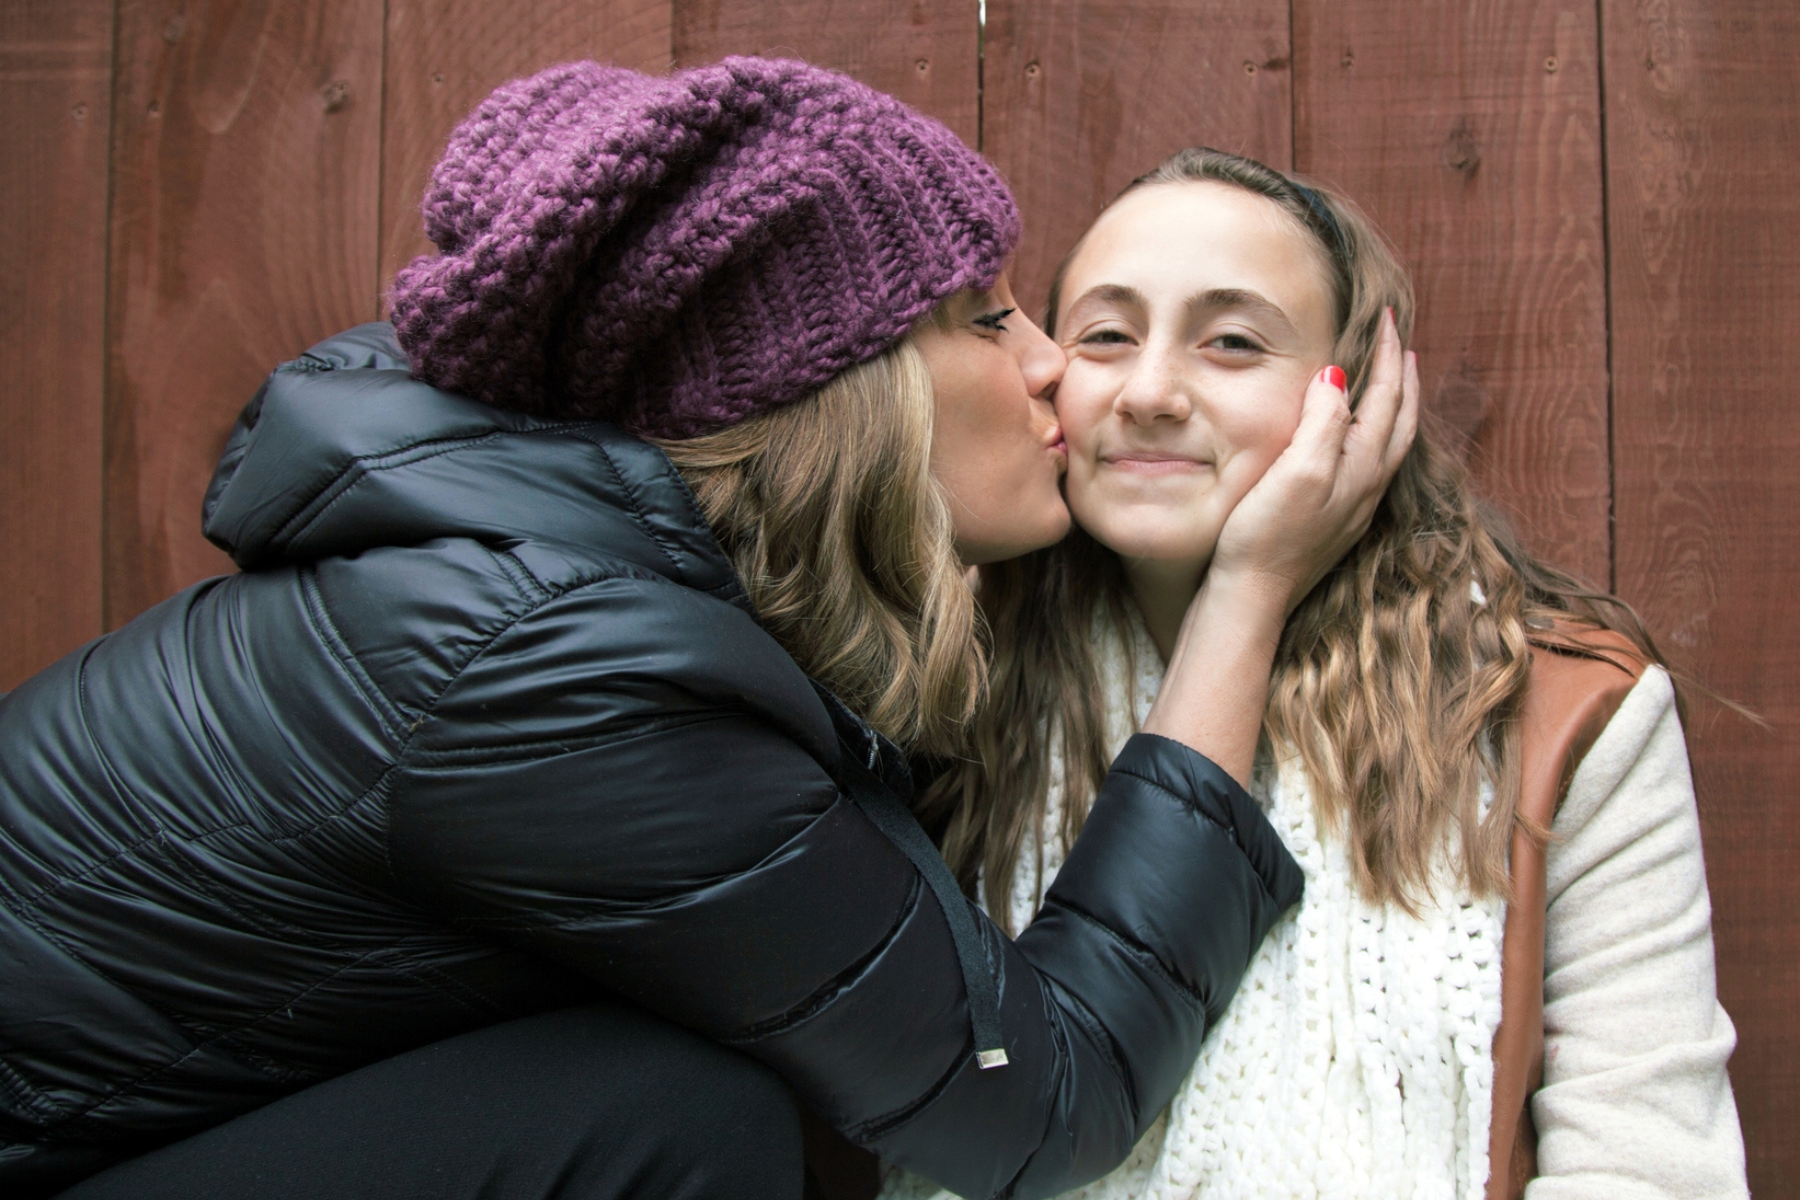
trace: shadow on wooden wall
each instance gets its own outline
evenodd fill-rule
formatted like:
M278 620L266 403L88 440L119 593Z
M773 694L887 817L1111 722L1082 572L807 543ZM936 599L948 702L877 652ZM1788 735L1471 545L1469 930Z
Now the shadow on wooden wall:
M539 0L501 5L474 0L18 0L0 14L0 233L0 539L15 563L0 613L0 689L228 562L199 536L198 503L224 432L270 366L335 330L380 315L384 280L425 245L415 206L449 128L496 83L555 61L596 56L653 71L736 53L792 54L844 69L938 116L993 157L1011 179L1028 219L1014 282L1035 308L1056 261L1108 197L1170 150L1204 141L1340 184L1369 210L1414 266L1423 304L1418 339L1432 406L1469 439L1476 474L1543 554L1636 603L1683 663L1770 719L1767 733L1701 708L1692 733L1715 901L1721 992L1741 1031L1733 1068L1758 1196L1800 1196L1800 1141L1785 1133L1800 1102L1800 826L1800 616L1796 391L1780 353L1800 308L1799 122L1771 119L1771 98L1800 92L1800 18L1786 0L1426 0L1404 7L1375 0L988 0L984 32L973 0Z

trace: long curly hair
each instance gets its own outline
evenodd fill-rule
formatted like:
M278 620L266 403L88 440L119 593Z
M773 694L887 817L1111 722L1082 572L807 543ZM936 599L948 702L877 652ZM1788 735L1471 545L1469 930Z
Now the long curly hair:
M1459 876L1476 894L1509 894L1508 848L1519 814L1518 722L1530 668L1529 645L1536 631L1585 627L1617 630L1650 662L1662 658L1630 607L1529 556L1495 512L1476 500L1465 470L1427 423L1395 475L1363 539L1290 615L1277 651L1263 732L1266 743L1298 755L1320 810L1321 826L1345 836L1360 892L1413 910L1431 887L1434 864L1451 850ZM1095 642L1096 622L1110 623L1126 641L1130 601L1118 557L1078 530L1059 546L983 570L979 595L994 636L989 699L974 724L972 751L936 780L920 800L921 818L944 829L943 852L967 889L984 875L990 898L1006 894L1027 835L1043 821L1054 746L1065 764L1062 838L1074 841L1111 759ZM1207 182L1243 188L1278 205L1320 245L1330 263L1338 329L1333 359L1346 370L1354 404L1365 387L1383 310L1392 306L1403 339L1410 336L1414 299L1406 271L1371 222L1345 198L1245 158L1202 147L1176 154L1125 189ZM1051 291L1045 329L1054 332L1066 258ZM1483 812L1479 792L1484 779L1494 782L1493 803Z

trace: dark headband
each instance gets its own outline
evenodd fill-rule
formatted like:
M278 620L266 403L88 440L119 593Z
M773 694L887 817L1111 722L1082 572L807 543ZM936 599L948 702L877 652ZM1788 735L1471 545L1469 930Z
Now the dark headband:
M1296 181L1290 181L1297 193L1305 203L1321 230L1326 235L1327 247L1336 265L1348 272L1349 247L1343 230L1328 206L1316 191Z

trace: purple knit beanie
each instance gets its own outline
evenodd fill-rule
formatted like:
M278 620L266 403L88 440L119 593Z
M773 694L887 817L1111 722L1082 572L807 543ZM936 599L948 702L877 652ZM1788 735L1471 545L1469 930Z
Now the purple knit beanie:
M848 367L879 354L944 299L962 289L990 287L1018 241L1020 222L1012 197L994 169L941 124L841 74L790 61L736 58L661 78L588 62L562 65L500 87L455 130L424 200L425 223L440 255L421 257L397 274L392 293L392 322L419 379L517 412L611 419L639 433L678 438L713 430L800 398Z

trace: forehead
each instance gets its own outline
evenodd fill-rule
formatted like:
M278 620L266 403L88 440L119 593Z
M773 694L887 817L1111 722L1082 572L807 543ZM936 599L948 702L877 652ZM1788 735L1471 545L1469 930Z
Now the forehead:
M1063 294L1072 302L1091 287L1122 283L1144 291L1171 289L1185 295L1205 288L1241 288L1261 292L1291 311L1321 303L1330 308L1330 264L1315 236L1274 201L1233 185L1208 181L1159 184L1141 188L1123 197L1103 213L1087 235L1068 271Z

